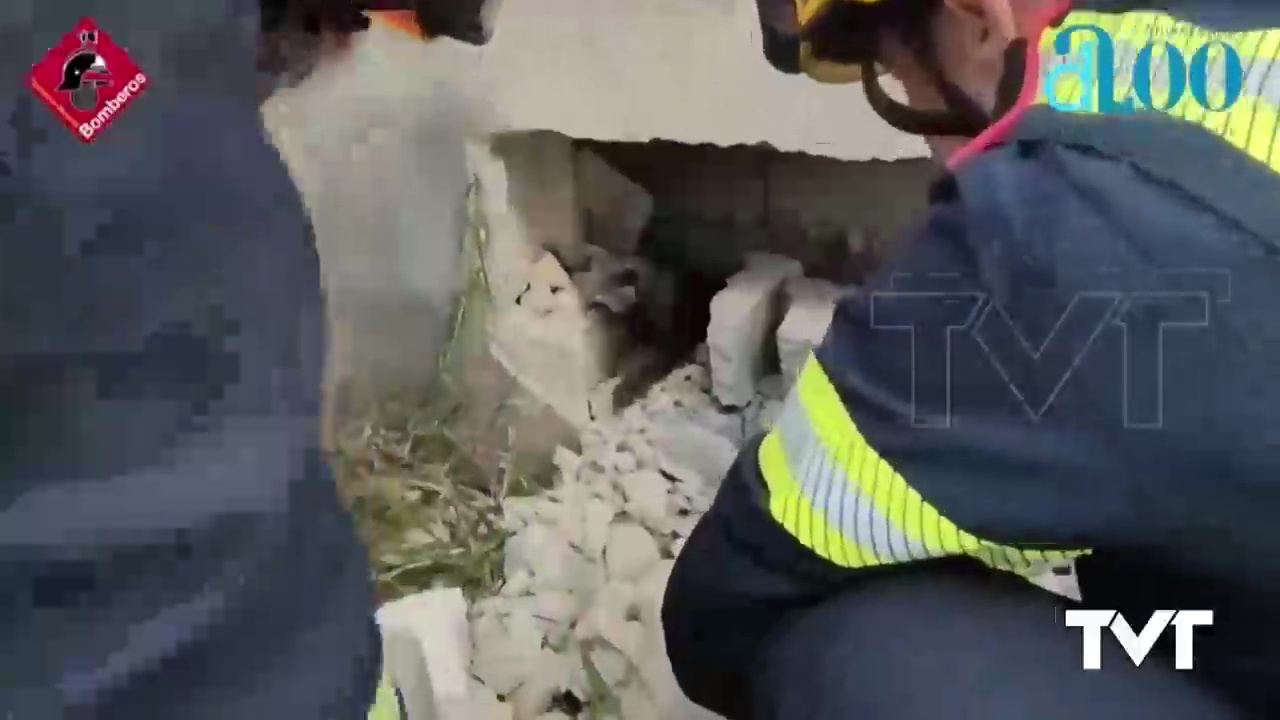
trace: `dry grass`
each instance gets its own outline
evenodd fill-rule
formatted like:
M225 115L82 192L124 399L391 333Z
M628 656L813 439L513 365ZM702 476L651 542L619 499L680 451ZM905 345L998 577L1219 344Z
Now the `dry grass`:
M333 461L341 493L348 502L360 533L372 556L380 599L389 599L435 586L459 586L472 598L494 593L502 584L502 549L506 536L500 524L502 499L527 493L533 489L526 474L515 470L505 450L510 444L503 426L487 428L486 455L499 459L495 466L477 461L478 445L460 426L468 404L465 375L468 356L484 347L483 333L491 295L484 259L488 250L488 229L479 201L478 188L474 181L467 193L462 247L468 279L453 309L449 340L440 356L437 376L431 387L387 400L340 432Z
M342 445L335 458L337 474L363 540L367 543L374 563L380 598L388 599L435 586L459 586L471 597L488 595L500 587L502 580L502 548L506 535L500 524L502 499L511 494L525 494L531 490L525 481L509 470L490 480L472 460L467 448L452 435L446 422L435 417L430 404L405 413L385 408L365 423L358 436Z

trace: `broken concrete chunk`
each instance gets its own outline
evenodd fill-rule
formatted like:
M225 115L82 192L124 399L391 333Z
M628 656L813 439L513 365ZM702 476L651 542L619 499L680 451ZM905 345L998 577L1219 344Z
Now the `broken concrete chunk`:
M474 657L471 669L477 678L499 695L507 695L524 681L541 652L542 636L536 624L523 624L518 621L510 627L503 621L493 617L485 617L476 621L473 635Z
M574 590L594 573L592 560L574 548L572 534L576 529L572 523L567 522L554 526L535 522L517 533L505 544L504 571L508 577L524 571L531 576L532 590L536 592L552 590Z
M704 390L682 382L673 382L665 384L652 393L645 407L650 419L648 435L652 436L657 428L669 420L673 414L682 415L684 419L721 436L736 445L742 443L744 425L741 411L723 408Z
M786 285L787 311L776 333L777 350L782 373L788 386L794 381L801 367L813 350L822 342L830 325L835 307L843 291L838 286L824 281L802 278L790 280Z
M629 522L617 522L611 526L604 556L607 577L612 581L633 581L639 579L644 573L662 558L656 541L650 533L638 524Z
M589 400L593 389L606 378L620 344L619 331L609 320L576 307L566 307L541 317L520 304L499 311L491 337L491 353L505 369L525 390L548 406L570 425L581 429L590 419Z
M672 378L677 382L686 384L698 392L707 392L711 390L711 377L710 372L705 366L693 364L683 367L672 373Z
M515 720L537 720L548 708L553 697L559 692L568 688L572 682L572 669L567 666L567 659L544 647L535 664L531 666L529 675L521 685L512 694L510 700L513 707Z
M773 253L753 252L747 254L744 260L745 270L759 274L771 274L784 278L803 277L803 266L798 260Z
M388 650L387 657L388 670L406 695L406 703L412 696L414 705L436 708L447 702L464 701L468 694L472 648L465 597L458 588L446 588L418 593L388 603L378 610L377 619L387 641Z
M595 491L602 486L607 486L612 478L611 470L599 459L593 457L581 464L579 475L579 481L585 486Z
M497 695L493 690L475 678L472 678L469 683L468 690L468 699L474 702L491 704L499 702Z
M671 483L659 472L651 470L641 470L621 477L618 482L626 501L625 510L647 527L659 532L666 532L673 513L671 498Z
M607 685L613 687L621 685L631 673L632 664L625 656L610 647L604 646L592 647L588 654L589 661Z
M633 683L620 692L620 703L622 718L654 718L663 717L654 698L643 685Z
M611 317L587 310L576 287L554 257L547 254L529 269L529 285L516 304L499 309L490 334L490 352L503 368L528 392L548 406L566 422L579 430L590 420L589 401L591 390L607 378L623 342L623 328Z
M500 590L500 594L505 597L517 597L527 595L532 587L532 576L527 570L521 570L515 574L507 577Z
M576 479L582 461L580 456L568 449L562 446L557 446L553 453L553 463L565 481Z
M563 304L562 297L566 296L577 299L578 295L577 290L570 276L551 253L546 253L529 268L527 279L528 285L518 302L540 317L555 311Z
M757 386L758 392L763 400L768 401L777 401L785 399L787 388L786 379L781 375L771 375L761 380Z
M607 498L597 496L588 501L583 510L584 528L581 550L589 557L595 559L601 558L604 550L604 545L607 540L609 526L618 512L618 506Z
M559 626L567 626L574 618L578 610L578 602L571 593L560 591L550 591L536 595L534 603L535 615L539 620Z
M617 450L610 455L608 463L616 473L623 474L634 472L638 466L638 462L636 457L633 453L622 450Z
M641 622L634 620L629 620L608 626L600 637L608 642L634 664L638 664L641 659L645 634L645 629Z
M737 457L738 448L727 438L700 425L677 411L664 413L656 424L652 439L655 446L665 459L662 465L663 470L670 472L669 465L686 468L707 483L717 486Z
M514 720L513 709L511 705L497 701L481 701L463 700L456 702L452 702L440 707L436 715L427 716L425 720ZM419 720L411 716L409 720Z
M663 560L656 564L637 582L636 591L636 604L639 608L641 621L650 626L660 626L660 613L665 590L675 563L675 560Z
M579 207L587 220L588 242L621 254L630 254L634 252L640 235L653 210L653 199L642 187L631 181L590 150L580 150L576 153L574 169Z
M639 469L657 469L660 459L649 438L653 430L651 426L646 426L637 430L623 439L623 447L629 451L635 456Z
M613 399L614 390L620 384L621 378L614 377L595 383L588 391L586 396L589 416L592 420L602 420L610 417L615 414Z
M771 256L757 256L756 262L729 280L728 286L714 297L711 304L711 319L707 333L713 394L722 404L732 407L746 406L756 394L756 382L767 375L775 357L772 336L782 318L782 284L789 278L800 274L800 264L788 259Z

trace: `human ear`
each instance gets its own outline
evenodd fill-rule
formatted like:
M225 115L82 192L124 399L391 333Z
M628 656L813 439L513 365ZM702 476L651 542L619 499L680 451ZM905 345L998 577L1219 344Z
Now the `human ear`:
M943 0L943 13L950 18L948 35L950 35L954 50L963 53L966 57L962 58L965 64L986 65L991 62L1000 60L1009 44L1017 36L1015 30L1007 0Z
M943 0L945 6L963 16L968 16L978 23L985 35L994 35L1007 41L1018 36L1016 16L1009 0Z

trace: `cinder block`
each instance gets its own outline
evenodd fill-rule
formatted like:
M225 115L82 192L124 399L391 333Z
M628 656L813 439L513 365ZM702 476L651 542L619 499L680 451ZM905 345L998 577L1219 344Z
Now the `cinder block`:
M386 604L377 611L376 618L383 636L385 668L405 698L409 720L443 720L442 708L468 701L471 655L471 642L467 617L467 603L459 588L445 588L418 593Z

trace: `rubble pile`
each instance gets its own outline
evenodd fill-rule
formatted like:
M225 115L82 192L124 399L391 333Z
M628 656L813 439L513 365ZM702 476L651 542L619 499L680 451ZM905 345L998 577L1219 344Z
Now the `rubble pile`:
M755 394L742 408L726 409L711 396L712 378L705 367L694 363L673 373L623 413L591 421L581 433L581 453L560 447L554 457L559 475L557 486L540 496L511 498L504 503L504 521L512 534L505 547L505 583L499 594L465 607L457 590L428 592L388 604L380 613L385 635L417 637L429 684L405 690L410 705L420 706L415 717L467 720L554 720L575 717L590 704L595 716L631 720L708 720L716 717L689 703L677 687L666 656L659 618L662 594L676 554L713 498L719 482L745 440L764 427L768 407L780 401L781 377L767 378L761 383L770 395ZM462 634L470 640L466 643L440 641Z

